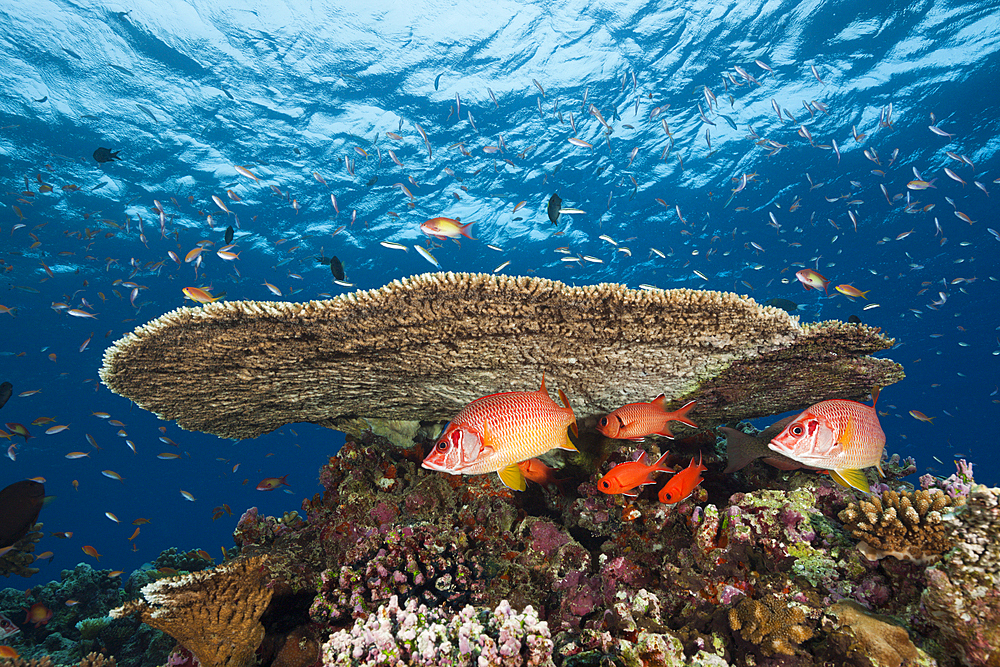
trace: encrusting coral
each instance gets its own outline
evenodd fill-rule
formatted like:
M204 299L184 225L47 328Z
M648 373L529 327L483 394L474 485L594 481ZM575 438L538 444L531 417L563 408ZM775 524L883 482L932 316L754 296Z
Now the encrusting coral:
M858 547L867 558L875 560L888 556L923 563L934 561L954 544L954 532L951 526L943 522L943 513L964 502L963 498L953 499L937 488L932 490L902 491L887 490L880 497L872 495L869 499L851 503L838 515L848 531L857 539L861 540Z
M14 574L24 577L29 577L38 572L38 568L31 566L35 560L34 552L35 546L43 537L42 529L43 523L35 523L24 536L17 540L6 553L0 556L0 575L7 576Z
M906 629L889 618L870 612L858 603L848 600L841 600L831 606L828 612L837 619L834 624L834 629L849 635L853 640L851 644L854 651L870 659L872 663L881 667L901 667L905 665L913 665L920 656L918 651L910 639Z
M437 272L397 280L381 288L308 303L235 301L177 309L140 327L107 349L100 377L111 390L184 427L230 438L252 438L292 422L310 422L351 432L378 430L376 420L396 422L390 430L409 443L417 430L397 422L447 421L466 403L489 393L537 388L543 370L550 386L566 391L580 420L664 393L668 401L697 399L699 426L808 407L819 394L862 399L874 385L885 386L903 378L899 364L865 355L889 348L894 342L869 326L832 322L802 326L785 312L732 293L683 289L644 291L613 284L577 287L539 278ZM620 368L636 368L623 383Z
M802 605L779 599L772 594L760 600L752 599L743 599L729 611L729 620L731 629L738 632L745 641L760 647L761 653L766 656L785 655L796 655L798 645L813 637L814 631L809 625Z
M201 664L207 667L245 667L254 663L254 653L264 636L264 627L259 623L274 591L266 586L264 566L266 557L252 556L223 564L213 569L156 581L142 588L143 599L128 602L110 613L115 618L135 614L146 624L167 633L197 656Z

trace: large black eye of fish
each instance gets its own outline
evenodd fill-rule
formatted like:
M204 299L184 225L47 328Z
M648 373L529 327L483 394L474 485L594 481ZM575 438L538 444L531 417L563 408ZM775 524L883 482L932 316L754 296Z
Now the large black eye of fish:
M795 436L799 436L803 434L803 429L801 425L793 425L789 430L791 434Z
M443 451L447 449L447 443L443 440L442 440L437 443L437 449L441 451Z
M608 421L607 417L602 417L600 421L600 425L603 427L608 425Z
M602 483L602 487L606 489L610 488L610 483L607 481L603 481Z

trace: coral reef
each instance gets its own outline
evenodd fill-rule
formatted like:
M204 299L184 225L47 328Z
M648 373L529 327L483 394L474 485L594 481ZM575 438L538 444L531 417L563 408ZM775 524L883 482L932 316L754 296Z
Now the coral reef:
M880 497L874 495L868 500L852 503L838 515L852 535L861 541L857 547L872 561L888 556L921 563L934 561L954 544L954 532L951 526L942 521L943 513L964 502L964 497L953 499L938 489L913 491L886 490Z
M158 580L142 588L143 599L130 601L110 613L114 618L135 615L148 625L166 632L197 656L202 665L209 667L246 667L254 662L254 653L265 635L260 620L274 592L265 585L264 569L265 557L255 556L228 562L211 570Z
M871 613L858 603L842 599L827 610L836 619L832 629L847 634L851 640L851 651L862 657L867 658L880 667L902 667L906 665L913 665L920 657L926 663L926 656L922 656L910 639L907 630L890 618Z
M280 519L273 517L260 516L257 507L250 507L240 518L233 535L236 545L242 547L253 545L260 546L270 545L278 537L289 532L294 529L301 526L302 520L296 511L286 512Z
M5 658L0 658L0 667L55 667L57 663L53 662L51 656L45 655L39 658L24 659L19 657L11 659ZM112 657L107 657L102 654L91 652L83 657L78 663L69 663L77 665L77 667L116 667L116 660Z
M0 556L0 575L7 577L13 574L23 577L29 577L37 573L39 569L31 566L35 559L34 553L36 544L40 541L43 536L42 530L43 524L39 522L32 525L28 532L11 545L11 549Z
M902 378L902 368L890 360L864 356L891 347L893 341L869 326L832 322L803 326L785 312L732 293L683 289L646 291L610 284L577 287L546 279L483 274L435 273L397 280L377 290L351 292L330 300L304 303L232 301L174 310L128 334L106 350L100 378L112 390L184 428L231 438L252 438L292 422L310 422L351 431L357 438L370 428L410 442L420 427L397 422L445 421L471 400L490 393L536 387L542 371L571 398L579 419L605 414L627 402L644 401L663 392L669 401L697 399L698 424L708 425L805 408L819 393L862 399L875 385L886 386ZM624 382L618 368L642 367Z
M730 610L728 616L731 629L738 632L741 638L759 648L764 656L786 655L796 655L800 650L798 645L814 636L814 629L807 620L806 611L802 605L772 596L768 596L760 600L743 599Z
M936 564L925 571L926 587L921 598L923 617L935 630L938 642L951 654L959 656L964 665L1000 667L1000 543L996 537L1000 532L1000 489L990 489L978 484L971 489L964 506L946 521L954 536L957 545Z
M533 667L553 667L552 654L553 645L547 625L530 606L518 613L504 600L492 611L478 612L470 605L453 614L419 604L412 598L402 609L394 595L365 620L356 622L352 630L333 633L322 649L324 667L351 667L357 665L472 665L514 667L525 665Z

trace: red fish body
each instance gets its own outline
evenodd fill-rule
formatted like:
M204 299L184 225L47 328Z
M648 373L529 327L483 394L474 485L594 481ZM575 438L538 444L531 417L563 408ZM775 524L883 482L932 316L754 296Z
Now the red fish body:
M470 228L475 223L470 223L463 225L457 220L444 217L436 217L428 220L421 224L420 228L422 232L429 236L442 240L449 239L457 239L461 236L474 240L470 233Z
M565 407L558 406L548 395L543 377L541 388L534 392L507 392L494 394L477 399L462 409L445 429L431 452L422 463L422 467L451 474L476 475L497 472L504 484L513 489L522 490L526 488L524 476L517 464L540 455L554 448L577 450L567 436L567 426L576 430L575 416L564 394L559 392Z
M27 611L24 623L33 623L35 628L37 628L48 623L53 618L53 612L40 602L36 602Z
M286 481L288 474L278 478L273 477L264 479L256 486L256 490L261 491L266 491L273 490L283 485L291 487Z
M874 466L882 473L880 464L886 438L880 425L875 407L848 400L835 399L821 402L807 409L790 422L769 444L770 449L806 466L830 471L831 477L840 484L856 488L867 493L869 488L862 469Z
M667 451L652 465L648 465L646 452L642 451L638 458L634 461L618 464L598 481L598 489L605 494L622 494L629 497L637 497L640 491L639 487L655 483L651 475L656 472L674 472L662 465L669 455Z
M660 502L668 504L678 503L690 496L694 490L703 480L700 473L708 469L702 465L702 458L700 453L697 464L693 457L688 467L675 474L660 491L658 495Z
M649 403L632 403L619 408L600 420L598 430L606 436L611 438L638 441L649 435L661 435L672 439L673 436L667 425L669 421L679 421L697 429L696 424L686 417L687 413L693 408L695 401L690 401L674 412L666 412L665 407L665 397L662 393Z

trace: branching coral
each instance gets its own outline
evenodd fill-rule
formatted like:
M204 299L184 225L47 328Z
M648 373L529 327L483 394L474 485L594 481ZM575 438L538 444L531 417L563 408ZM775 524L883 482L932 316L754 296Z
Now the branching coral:
M551 657L553 646L547 625L530 606L518 614L504 600L494 610L477 612L471 605L452 615L441 609L429 609L412 598L403 609L399 607L397 599L394 595L387 604L363 621L357 621L352 630L335 632L323 647L323 667L394 665L450 665L473 664L512 667L523 665L545 667L553 665Z
M196 655L204 667L245 667L253 663L255 651L264 636L264 629L259 620L271 598L272 590L264 585L264 557L252 557L226 563L214 569L156 581L142 588L143 599L129 602L110 613L114 617L136 614L146 624L167 633Z
M0 658L0 667L55 667L50 656L46 655L40 658L34 658L27 660L20 658ZM102 654L91 652L84 657L78 664L78 667L115 667L116 662L114 657L107 657Z
M811 638L814 633L807 621L804 609L799 605L795 605L771 595L760 600L750 599L742 599L729 613L730 628L734 631L738 631L743 639L760 648L762 654L767 656L782 655L796 655L798 644Z
M862 553L872 561L890 555L902 559L923 563L935 560L954 544L953 530L942 521L942 512L964 503L964 499L954 500L938 489L911 492L887 490L880 498L874 495L868 500L850 504L838 515L848 531L857 539L862 540L858 546Z

